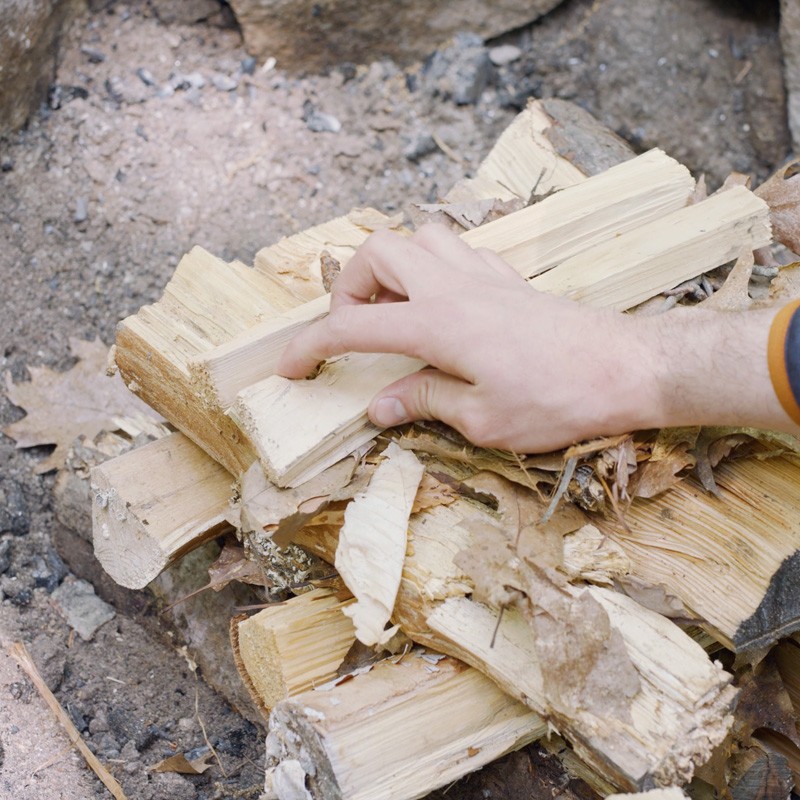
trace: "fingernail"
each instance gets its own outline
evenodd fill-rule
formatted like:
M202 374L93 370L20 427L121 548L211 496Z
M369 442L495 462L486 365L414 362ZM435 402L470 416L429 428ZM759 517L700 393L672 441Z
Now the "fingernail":
M378 400L375 406L373 416L375 421L382 426L388 427L400 424L408 421L408 415L403 405L397 398L391 397L386 397Z

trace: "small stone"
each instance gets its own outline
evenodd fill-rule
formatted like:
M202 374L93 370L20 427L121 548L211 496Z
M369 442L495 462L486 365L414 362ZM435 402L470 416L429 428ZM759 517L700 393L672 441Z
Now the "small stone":
M106 55L99 50L91 48L83 45L80 49L81 53L86 56L90 63L97 64L104 62L106 59Z
M255 71L257 64L257 59L252 56L248 56L240 62L240 68L242 73L248 75L253 75Z
M229 92L237 89L238 85L238 81L231 77L220 73L214 73L211 77L211 81L215 88L221 91Z
M8 156L4 156L0 161L0 171L6 173L12 171L14 168L14 162L12 158Z
M31 562L31 574L36 588L43 588L49 593L53 592L68 573L68 569L58 554L54 549L48 549L44 556L36 555Z
M325 132L338 133L341 129L341 123L335 116L321 112L315 108L313 104L310 100L306 100L303 107L303 118L309 130L313 132Z
M196 724L194 718L185 717L179 719L177 723L178 729L184 732L188 732L194 730Z
M13 479L0 477L0 533L10 532L14 535L21 536L28 533L30 525L30 515L21 484Z
M522 52L520 48L509 44L496 46L488 50L489 59L496 66L505 66L521 58Z
M147 86L151 87L156 85L156 81L153 75L150 71L145 68L139 68L135 71L140 80Z
M81 196L76 199L75 210L73 217L73 221L77 224L85 222L88 218L88 198Z
M177 73L172 76L169 83L170 87L175 91L194 89L202 89L206 84L205 78L198 72L195 72L186 74L182 73Z
M462 33L455 36L451 45L434 53L423 67L423 77L425 85L433 94L450 99L458 105L464 105L477 103L491 76L494 68L480 37L470 33Z
M430 133L424 132L415 137L404 151L404 155L409 161L416 162L437 150L438 146Z
M11 541L8 539L0 540L0 575L4 574L9 568L11 564Z
M18 576L3 575L0 579L0 593L14 605L18 607L24 607L30 604L33 596L33 582L31 577L22 575Z
M91 584L84 580L66 580L54 591L52 595L57 607L69 626L75 630L84 641L89 641L98 629L107 622L114 618L115 612L111 606L97 596Z

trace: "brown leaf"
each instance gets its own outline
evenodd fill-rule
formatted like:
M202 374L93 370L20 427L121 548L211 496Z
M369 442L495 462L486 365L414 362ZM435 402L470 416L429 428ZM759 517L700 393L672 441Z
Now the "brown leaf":
M246 557L244 547L233 543L229 540L224 545L218 557L208 568L209 582L204 588L211 588L219 592L233 580L254 585L265 586L264 572L254 561Z
M117 430L126 425L126 421L141 419L145 426L160 422L161 418L128 390L119 375L110 377L106 374L109 349L98 339L88 342L71 337L70 346L72 352L78 359L77 365L65 372L57 372L46 367L30 367L31 382L13 383L9 374L5 375L7 395L10 401L27 412L27 416L3 429L6 435L16 440L17 449L42 445L56 445L56 450L37 466L35 472L42 473L62 467L70 445L80 434L92 439L103 430ZM143 424L136 422L133 427L141 429Z
M455 489L451 486L438 480L426 471L423 477L416 495L412 509L412 513L416 513L443 505L450 505L457 499L458 495Z
M662 584L652 585L646 583L632 575L619 577L617 582L620 589L642 606L671 619L690 620L696 619L695 615L690 612L679 598L669 593Z
M481 472L463 483L479 494L488 495L494 498L504 531L518 556L545 569L559 569L563 567L564 536L581 528L586 522L586 516L572 504L562 504L550 517L546 523L541 522L547 508L546 503L530 490L513 483L491 472Z
M772 280L768 297L757 302L757 306L769 306L787 302L800 297L800 260L782 267L776 277Z
M790 697L776 664L774 655L769 655L755 668L744 673L737 681L740 689L733 729L738 740L746 743L754 732L760 729L766 728L785 736L796 745L800 747L800 736L797 729L795 713Z
M786 173L797 166L798 161L793 161L777 170L767 181L755 190L755 194L764 200L769 205L774 238L795 253L800 253L800 174L794 174L787 178Z
M215 756L210 750L199 757L190 760L186 758L186 754L177 754L167 758L148 769L153 772L169 772L193 775L199 775L203 773L213 765L207 762Z
M708 298L697 305L707 308L722 311L741 311L746 310L752 306L753 302L749 294L749 286L755 259L754 253L746 247L740 255L722 287Z
M332 291L333 285L341 270L341 265L340 261L333 257L328 250L323 250L320 254L320 268L323 287L328 294Z
M392 216L387 216L373 208L369 207L364 208L354 208L348 213L347 218L351 223L365 229L370 232L388 229L393 230L401 228L405 216L400 212Z
M243 475L240 481L239 499L237 504L239 526L245 534L261 531L266 532L280 548L291 542L293 535L331 503L351 498L366 486L374 469L371 465L364 465L356 472L360 462L359 458L349 457L344 459L298 487L285 489L277 487L267 479L259 462L255 462ZM232 520L237 516L234 511Z
M506 201L493 198L485 198L470 202L435 204L415 204L414 208L419 210L422 214L414 214L413 221L416 227L429 222L440 222L442 215L455 222L461 230L469 230L523 208L525 204L522 200L516 198Z

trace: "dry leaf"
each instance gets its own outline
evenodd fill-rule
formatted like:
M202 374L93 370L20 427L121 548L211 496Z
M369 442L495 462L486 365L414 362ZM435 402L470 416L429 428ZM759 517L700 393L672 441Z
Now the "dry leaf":
M415 498L411 513L418 513L438 506L451 504L457 499L458 495L455 489L451 486L439 480L426 471L424 474Z
M640 689L640 680L619 630L611 626L607 613L585 589L578 589L568 584L559 585L552 580L554 570L547 572L516 556L507 532L492 525L473 520L464 524L472 535L473 547L456 555L455 563L467 573L474 583L473 599L501 608L513 605L520 610L534 634L544 685L544 692L550 704L558 711L573 718L584 710L600 718L611 715L622 720L630 720L632 699Z
M4 434L16 440L17 449L42 445L56 445L56 450L36 466L36 473L42 473L62 467L71 444L80 434L92 439L103 430L119 430L125 418L145 418L153 424L162 420L126 387L120 376L108 377L106 373L108 349L99 339L91 342L70 338L70 350L79 360L75 366L66 372L57 372L45 367L30 367L31 381L14 384L9 374L5 374L7 395L11 402L27 411L27 416L3 429Z
M795 253L800 253L800 174L795 174L788 178L785 177L787 172L797 166L798 162L793 161L778 170L763 184L755 190L755 194L764 200L769 205L774 238Z
M255 462L241 477L236 508L230 516L231 523L238 526L245 535L262 531L272 538L276 545L283 547L291 541L293 535L308 523L331 503L351 498L365 487L374 469L369 465L365 465L355 474L360 462L362 450L355 457L349 456L296 488L279 488L267 479L259 462Z
M193 775L199 775L203 773L213 765L208 762L215 756L210 749L200 756L193 759L186 758L188 754L177 754L167 758L155 765L149 768L151 772L169 772Z
M776 665L774 655L768 655L761 663L738 678L739 695L734 723L734 734L739 741L747 742L752 734L761 729L766 728L781 734L800 747L800 738L795 721L796 715L788 692Z
M800 260L782 267L776 277L772 280L768 297L764 300L756 302L758 306L768 306L780 303L786 303L800 297Z
M208 567L209 583L203 588L211 588L219 592L233 580L253 585L266 586L264 572L256 562L247 558L244 547L227 540L216 560Z
M370 232L388 229L393 230L401 227L403 222L404 216L402 211L390 217L370 207L364 208L353 208L346 217L353 224L363 228Z
M357 495L347 508L336 551L335 565L345 583L356 598L356 603L343 610L354 621L356 636L363 644L372 645L387 641L395 633L394 629L384 630L393 611L406 553L408 521L424 468L413 453L402 449L392 442L385 451L386 459L377 467L366 491Z
M722 287L708 298L697 305L702 307L722 311L741 311L749 309L753 303L749 295L749 286L755 259L754 253L748 247L740 255Z
M322 282L324 290L329 293L332 291L333 285L341 270L341 262L332 256L329 251L323 250L320 254L320 269Z
M470 202L435 204L416 204L412 207L412 221L415 227L431 222L442 222L441 216L444 216L455 222L461 230L469 230L519 210L526 205L521 199L515 198L505 201L493 198L485 198ZM422 214L414 214L413 209L418 209Z
M581 528L586 522L586 517L579 509L570 504L561 505L549 518L545 524L541 522L546 510L546 504L533 492L490 472L482 472L465 481L464 485L481 495L488 495L494 498L506 535L512 542L517 556L546 570L563 568L564 554L564 536Z
M618 588L642 606L671 619L691 620L696 619L696 615L692 614L679 598L669 593L663 585L650 585L631 575L620 577L617 582Z

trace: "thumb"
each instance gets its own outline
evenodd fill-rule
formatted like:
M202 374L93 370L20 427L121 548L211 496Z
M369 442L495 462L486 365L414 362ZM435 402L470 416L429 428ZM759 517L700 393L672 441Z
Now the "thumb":
M472 385L462 380L435 369L429 368L410 375L388 386L372 399L368 410L369 416L373 423L383 428L397 425L416 420L439 420L456 427L455 423L460 417Z

